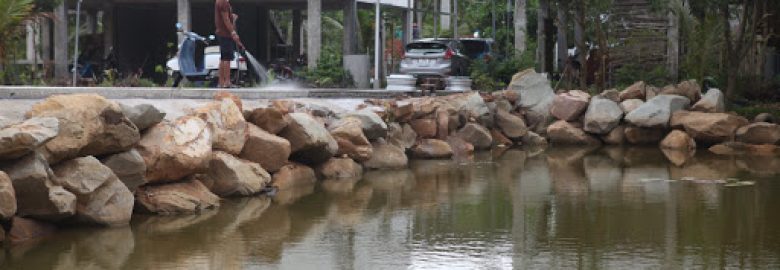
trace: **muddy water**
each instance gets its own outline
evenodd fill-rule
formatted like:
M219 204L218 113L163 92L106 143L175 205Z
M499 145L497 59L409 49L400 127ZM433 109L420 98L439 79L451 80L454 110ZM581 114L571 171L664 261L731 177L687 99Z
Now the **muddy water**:
M583 268L587 269L780 268L780 158L724 158L701 153L691 158L654 149L551 149L546 152L513 150L480 154L470 161L415 161L409 170L388 172L369 172L361 181L325 181L318 185L281 193L275 198L253 198L224 201L221 209L196 216L174 217L135 216L130 227L110 229L71 228L41 242L6 248L0 256L0 269L513 269ZM756 182L754 186L728 187L703 181L667 181L685 177L707 180L735 177Z

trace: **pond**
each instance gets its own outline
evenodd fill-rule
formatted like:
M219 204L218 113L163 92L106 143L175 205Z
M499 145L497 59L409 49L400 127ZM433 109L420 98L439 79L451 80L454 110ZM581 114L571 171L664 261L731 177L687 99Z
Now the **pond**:
M105 229L95 228L67 228L42 241L6 248L0 255L0 269L534 269L567 268L606 269L749 268L780 269L780 157L721 157L701 151L693 157L662 152L656 148L553 148L546 151L514 149L477 154L473 159L456 161L430 160L412 161L408 170L367 172L362 180L327 180L315 186L280 192L275 198L260 197L224 200L220 209L193 216L166 217L136 215L129 227ZM718 182L727 178L754 181L753 185L730 187Z

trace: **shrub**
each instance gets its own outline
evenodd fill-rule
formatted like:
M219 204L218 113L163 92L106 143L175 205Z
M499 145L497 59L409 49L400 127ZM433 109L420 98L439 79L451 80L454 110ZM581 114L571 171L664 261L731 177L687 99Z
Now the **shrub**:
M354 81L350 73L343 68L342 58L341 55L334 53L324 53L319 60L316 68L304 70L300 75L309 86L321 88L350 88L354 87Z
M471 77L473 81L473 88L478 90L491 91L505 89L511 81L513 75L525 69L534 67L534 56L535 48L529 47L524 53L519 55L513 53L505 57L494 57L490 61L478 60L472 61L471 70Z

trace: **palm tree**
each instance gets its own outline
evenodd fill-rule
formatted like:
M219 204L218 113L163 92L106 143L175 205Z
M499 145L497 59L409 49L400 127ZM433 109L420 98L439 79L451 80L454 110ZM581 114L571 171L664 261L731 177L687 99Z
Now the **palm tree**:
M3 37L0 41L0 65L8 60L6 58L8 47L13 39L12 37L19 33L23 28L25 22L33 18L33 11L34 5L33 0L0 0L0 35Z

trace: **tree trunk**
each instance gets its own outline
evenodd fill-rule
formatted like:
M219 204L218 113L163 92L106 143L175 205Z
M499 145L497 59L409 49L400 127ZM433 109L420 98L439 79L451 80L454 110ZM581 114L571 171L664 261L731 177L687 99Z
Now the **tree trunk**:
M565 0L559 0L557 7L557 55L557 71L563 73L567 62L568 56L567 24L568 19L567 12L568 12L567 5Z
M580 82L580 86L581 90L586 91L587 89L587 59L588 51L585 41L585 5L582 0L578 0L576 3L575 34L575 40L577 48L580 68L579 73Z
M526 4L526 0L516 0L515 4L514 15L515 49L518 54L522 53L526 50L527 28Z
M546 41L547 41L546 34L547 20L549 16L549 4L548 0L539 0L539 7L537 11L537 43L536 60L539 67L539 72L547 72L549 68L546 64L547 64L546 57L547 53L546 48L547 50Z

